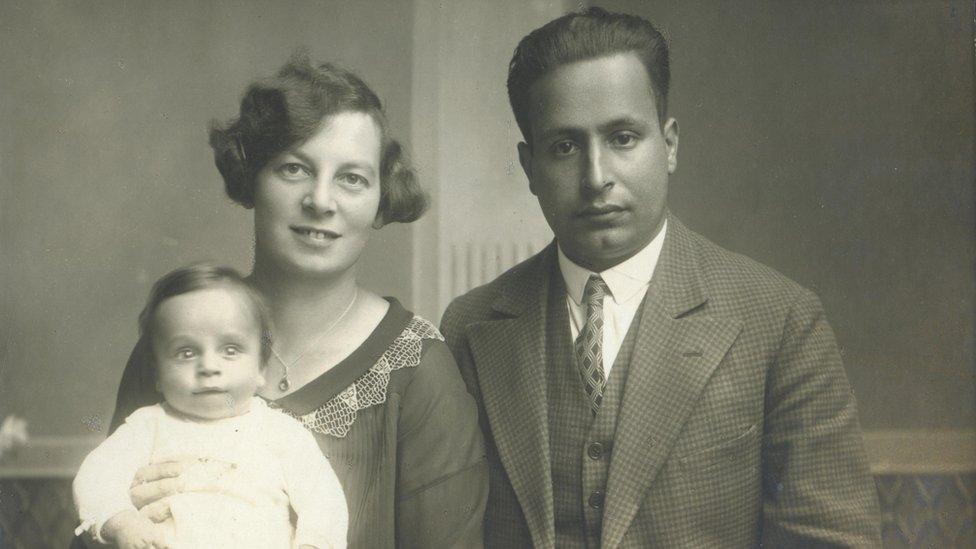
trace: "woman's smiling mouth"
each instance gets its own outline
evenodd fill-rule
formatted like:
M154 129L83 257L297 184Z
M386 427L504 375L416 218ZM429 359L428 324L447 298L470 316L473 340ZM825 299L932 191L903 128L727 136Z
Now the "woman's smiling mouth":
M317 229L312 227L302 226L293 226L289 229L299 237L302 241L316 245L327 244L332 242L340 237L340 234L330 230L322 229Z

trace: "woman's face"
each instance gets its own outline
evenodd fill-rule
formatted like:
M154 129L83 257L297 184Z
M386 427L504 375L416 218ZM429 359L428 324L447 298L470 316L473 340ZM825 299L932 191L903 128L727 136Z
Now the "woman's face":
M372 230L380 202L380 174L381 130L371 115L359 112L344 112L327 117L319 130L306 141L269 162L257 175L254 205L256 252L258 262L295 274L333 276L347 271L357 262Z

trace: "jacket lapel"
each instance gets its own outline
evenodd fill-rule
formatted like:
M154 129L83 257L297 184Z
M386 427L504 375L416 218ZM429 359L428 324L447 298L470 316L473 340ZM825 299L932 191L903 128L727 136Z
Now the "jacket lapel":
M701 309L708 299L701 275L694 235L674 218L670 216L664 247L643 305L643 316L639 327L615 436L614 451L608 478L606 507L603 522L602 547L613 548L619 544L633 519L647 490L668 456L686 420L694 409L702 389L740 331L741 326L737 320L710 316Z
M466 330L475 364L484 405L497 451L526 518L534 547L553 547L555 536L548 429L545 368L546 305L550 273L555 266L555 246L551 245L531 262L524 271L515 272L501 281L499 295L492 307L502 318L473 324Z

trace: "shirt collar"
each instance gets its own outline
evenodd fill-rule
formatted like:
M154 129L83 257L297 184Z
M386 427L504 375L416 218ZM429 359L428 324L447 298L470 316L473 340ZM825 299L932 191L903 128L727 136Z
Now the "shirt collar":
M581 305L585 284L591 274L599 274L609 288L615 303L620 304L626 302L636 294L646 288L653 274L662 249L667 227L666 219L660 231L644 248L630 258L600 273L595 273L575 264L564 254L562 249L558 246L558 262L568 294L576 305Z

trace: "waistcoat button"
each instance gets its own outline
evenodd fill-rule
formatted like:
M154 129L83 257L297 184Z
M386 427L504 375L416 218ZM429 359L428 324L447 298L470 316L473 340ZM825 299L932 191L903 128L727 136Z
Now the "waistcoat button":
M595 491L589 496L588 500L588 504L591 508L598 509L602 509L604 502L604 494L600 491Z
M589 444L587 448L587 454L591 459L596 460L601 459L604 454L604 448L602 444L598 442L594 442Z

